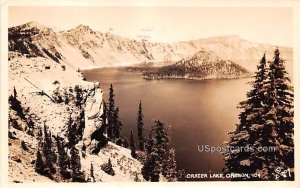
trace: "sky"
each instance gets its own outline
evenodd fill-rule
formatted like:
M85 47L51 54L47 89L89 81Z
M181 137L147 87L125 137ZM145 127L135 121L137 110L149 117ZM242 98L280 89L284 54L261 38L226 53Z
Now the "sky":
M82 24L90 26L93 30L104 32L108 31L114 34L134 39L139 39L143 38L150 41L161 42L173 42L184 41L217 36L234 35L239 35L240 37L253 42L266 43L281 46L293 46L293 13L292 8L286 7L238 7L234 8L228 7L102 7L36 7L24 6L22 7L9 7L9 27L23 24L30 21L34 21L57 30L68 30Z

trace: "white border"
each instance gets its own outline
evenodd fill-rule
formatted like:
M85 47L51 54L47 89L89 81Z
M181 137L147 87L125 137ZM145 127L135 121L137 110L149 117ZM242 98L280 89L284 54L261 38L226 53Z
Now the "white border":
M300 152L298 152L300 139L299 135L300 115L299 109L300 105L300 64L299 66L300 58L300 1L296 0L211 0L139 0L56 0L8 0L2 1L0 0L1 6L1 49L0 61L1 91L0 109L1 133L0 139L1 147L0 154L1 158L0 169L1 167L0 182L0 187L6 188L13 187L27 187L38 188L51 186L60 187L70 187L74 188L91 187L128 187L132 188L134 186L147 188L148 187L167 187L171 186L175 188L186 186L232 187L241 187L246 188L251 187L270 187L275 188L279 187L300 188L300 164L298 160L300 159ZM7 90L8 86L8 66L8 29L8 6L136 6L159 7L244 7L293 7L293 20L294 25L293 31L294 51L294 73L295 103L295 181L291 182L205 182L187 182L165 183L96 183L92 184L88 183L81 184L71 183L57 183L53 184L45 183L34 183L8 184L8 139L7 134L8 110L8 94ZM280 28L280 22L279 24L277 29Z

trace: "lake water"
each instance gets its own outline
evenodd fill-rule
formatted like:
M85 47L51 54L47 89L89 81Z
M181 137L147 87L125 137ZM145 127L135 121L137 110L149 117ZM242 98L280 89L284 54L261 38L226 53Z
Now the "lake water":
M197 145L223 146L228 137L225 130L235 130L235 125L238 121L238 115L239 111L237 108L238 103L246 98L246 93L250 88L250 84L246 84L252 79L220 80L192 80L176 79L154 80L146 80L142 78L141 73L132 72L128 72L118 69L98 69L84 71L84 76L91 81L99 81L100 85L104 92L104 99L108 102L108 89L111 83L114 86L116 106L120 107L120 116L124 126L122 132L123 135L129 136L131 128L136 135L136 118L139 101L141 100L143 109L145 128L147 132L151 129L155 119L159 119L168 125L169 132L171 136L171 146L176 149L176 158L179 169L185 169L187 173L220 173L224 165L223 156L218 152L210 153L198 152Z

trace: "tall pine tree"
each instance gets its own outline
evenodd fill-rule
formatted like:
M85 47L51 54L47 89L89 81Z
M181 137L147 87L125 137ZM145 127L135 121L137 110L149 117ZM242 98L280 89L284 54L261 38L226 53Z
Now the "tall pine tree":
M53 145L51 133L50 130L48 133L48 128L45 122L44 125L44 139L42 151L44 156L45 156L46 162L46 167L48 172L46 172L48 177L52 178L52 176L56 171L55 167L56 161L57 159L56 154L52 147Z
M148 154L151 153L153 146L154 148L155 141L153 137L152 136L152 131L150 131L148 138L146 140L145 144L145 148Z
M107 128L107 134L108 138L113 139L114 139L113 124L114 114L115 110L114 91L112 84L111 83L109 90L109 104L107 114L108 125Z
M290 80L285 69L285 61L280 58L280 53L277 48L274 53L274 58L273 62L270 62L268 77L267 88L267 95L266 106L267 110L266 117L266 123L265 132L272 136L266 139L266 133L263 137L264 144L270 144L276 146L276 150L273 156L268 158L268 162L265 164L269 167L268 169L269 179L277 179L278 175L274 173L271 168L279 168L283 170L290 169L294 168L294 123L293 119L294 115L293 104L294 95L293 94L293 88ZM291 180L295 177L292 174L292 177L284 177L280 176L279 179L284 180Z
M85 182L85 180L83 172L81 170L81 162L79 153L78 149L74 146L70 149L70 156L71 154L70 161L70 165L72 172L72 181L75 182Z
M78 118L79 118L78 121L79 126L77 132L77 133L79 136L79 140L82 140L83 135L85 127L85 112L84 108L81 108L80 110L80 114Z
M164 123L158 120L156 120L151 132L150 131L149 136L146 141L146 146L147 154L145 163L142 169L142 174L145 179L145 180L150 181L155 181L153 182L159 181L159 174L164 171L166 176L169 169L163 169L163 165L166 161L168 156L167 148L169 144L169 140L168 136ZM152 134L152 130L154 133L154 138L153 140ZM171 177L170 175L170 179L171 181Z
M279 50L276 48L275 53L274 61L270 63L269 69L266 68L266 60L264 55L258 67L258 70L254 76L255 80L252 86L252 90L247 95L247 100L239 104L242 111L239 116L240 122L237 126L235 131L229 132L230 140L227 145L235 150L230 150L224 154L226 167L224 173L248 173L250 174L259 173L261 177L239 178L233 180L272 180L291 179L291 177L285 177L277 174L274 170L278 168L285 170L294 166L293 133L293 99L292 88L289 84L290 81L287 76L284 65L284 61L279 56ZM275 148L275 151L271 150L264 152L257 149L263 147ZM239 148L245 148L247 147L251 149L247 151L237 150Z
M259 114L263 112L262 108L264 107L266 98L266 86L267 74L266 59L265 54L264 54L258 66L257 67L258 71L255 73L254 78L255 79L252 85L253 89L249 92L247 94L247 100L240 103L239 109L240 108L245 110L241 112L239 116L241 122L244 126L238 126L238 127L241 131L242 129L254 123L254 121L259 121L256 123L262 123L262 121L260 117L259 118ZM249 117L254 114L254 118Z
M113 115L113 133L114 137L116 140L120 138L120 134L122 126L122 122L120 121L119 114L119 110L118 106L115 110L115 111Z
M137 127L138 137L138 141L139 149L142 151L144 151L144 143L143 128L144 124L143 120L142 105L141 101L140 101L138 109L137 120Z
M167 153L167 149L169 144L169 139L167 131L166 131L164 123L163 124L160 120L156 120L154 125L153 128L153 129L155 133L155 148L157 148L158 152L157 150L160 160L161 164L162 162L165 157Z
M57 135L56 139L56 143L58 152L58 160L59 172L64 179L69 179L71 178L70 173L68 170L69 162L69 158L66 151L64 147L64 143L63 138L62 138Z
M76 133L76 125L73 120L72 117L72 113L70 113L69 116L67 123L67 133L68 143L68 147L71 148L72 146L77 144Z
M253 127L252 129L253 124L256 127L261 125L265 122L262 116L265 112L264 108L265 104L266 86L267 71L265 53L256 69L258 69L254 76L254 81L252 84L252 90L247 93L247 100L240 103L239 107L242 111L239 116L240 122L237 126L235 131L229 132L230 140L228 146L233 148L246 147L253 147L262 146L257 141L260 137L259 132ZM250 152L229 152L225 154L226 168L224 173L255 173L258 166L261 166L261 162L258 163L260 160L258 156L254 155ZM256 161L254 166L243 165L250 161ZM244 180L242 178L236 180Z
M42 156L41 151L40 153L40 149L38 146L38 150L36 154L35 167L35 172L40 173L38 174L43 174L44 169L46 168L45 161Z

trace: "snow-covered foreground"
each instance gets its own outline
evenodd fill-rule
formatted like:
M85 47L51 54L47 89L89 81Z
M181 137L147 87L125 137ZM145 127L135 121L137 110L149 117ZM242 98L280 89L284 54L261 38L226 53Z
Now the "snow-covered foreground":
M91 163L93 164L95 179L97 181L109 182L124 181L135 181L137 175L138 181L144 181L141 172L142 164L137 160L131 157L130 150L116 145L110 142L96 155L91 154L92 147L95 147L95 141L91 141L91 133L101 126L102 102L102 91L99 86L99 83L84 81L82 75L66 63L62 62L58 63L48 58L38 57L25 57L24 55L14 52L9 52L9 95L14 95L14 87L17 94L17 99L21 102L22 108L26 111L25 116L22 120L15 110L9 109L9 118L15 123L10 123L9 130L9 182L46 182L52 180L35 172L34 168L38 143L36 136L32 136L28 134L28 120L31 119L35 125L35 129L42 127L46 124L51 132L52 136L66 137L67 123L70 117L75 120L79 117L80 111L73 105L57 101L61 95L63 99L65 95L72 97L76 96L74 89L76 85L82 89L83 95L86 99L84 106L85 114L85 127L82 140L76 146L79 150L84 144L88 147L84 157L80 150L81 168L87 179L90 174ZM108 161L109 157L116 175L112 176L103 171L100 166Z

